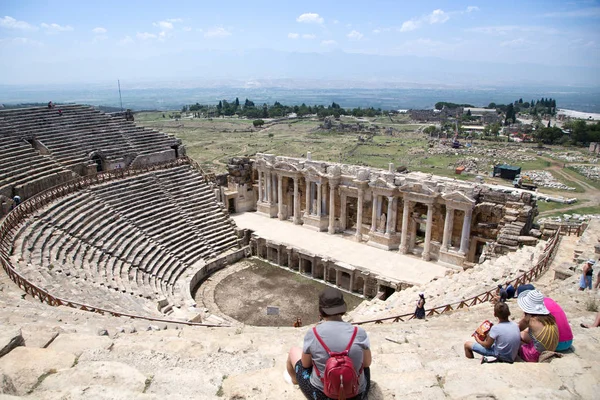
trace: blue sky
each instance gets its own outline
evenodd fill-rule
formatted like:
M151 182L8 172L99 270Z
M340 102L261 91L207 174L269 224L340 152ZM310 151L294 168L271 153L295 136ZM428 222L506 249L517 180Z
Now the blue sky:
M207 60L204 55L214 51L238 54L235 77L246 78L243 54L261 52L268 58L273 52L314 53L340 52L370 55L416 57L436 57L442 65L444 60L462 61L467 69L470 62L481 62L516 64L526 63L597 68L600 61L600 5L598 1L504 1L500 2L462 1L304 1L300 2L272 1L137 1L26 1L0 0L0 83L58 83L108 81L120 76L128 78L173 78L173 74L187 78L206 76L225 79L230 71L216 59ZM286 77L285 71L279 71L278 77ZM260 78L254 70L251 77ZM366 64L364 74L370 73Z

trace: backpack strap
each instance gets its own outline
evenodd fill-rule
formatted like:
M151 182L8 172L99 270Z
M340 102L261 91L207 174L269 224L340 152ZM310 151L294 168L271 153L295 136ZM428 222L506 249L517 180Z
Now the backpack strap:
M313 332L315 336L324 349L328 354L331 358L331 353L332 353L328 347L319 335L315 326L313 328ZM344 352L347 356L354 341L358 331L358 327L355 326L353 333L349 342ZM322 379L320 373L313 359L313 366L316 373L318 377ZM359 372L359 376L362 373L363 369L362 364Z

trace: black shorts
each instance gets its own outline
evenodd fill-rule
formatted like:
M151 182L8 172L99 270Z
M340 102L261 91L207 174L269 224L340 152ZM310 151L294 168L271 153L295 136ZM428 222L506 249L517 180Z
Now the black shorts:
M295 373L298 384L302 392L308 400L330 400L320 389L316 388L311 384L310 379L313 367L305 368L302 366L301 359L295 364ZM367 382L366 390L362 393L347 400L364 400L368 399L368 394L370 387L370 370L367 366L364 370L365 378Z

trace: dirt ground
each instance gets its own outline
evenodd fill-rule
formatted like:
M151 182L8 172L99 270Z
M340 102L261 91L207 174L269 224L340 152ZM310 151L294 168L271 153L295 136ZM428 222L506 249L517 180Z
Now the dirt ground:
M301 318L304 325L312 324L319 320L318 305L318 295L327 286L321 283L259 260L245 260L252 263L250 267L226 277L217 286L215 290L215 301L222 313L246 324L257 326L292 326L297 317ZM362 302L361 298L345 293L344 297L350 311ZM279 315L267 315L267 306L279 307Z

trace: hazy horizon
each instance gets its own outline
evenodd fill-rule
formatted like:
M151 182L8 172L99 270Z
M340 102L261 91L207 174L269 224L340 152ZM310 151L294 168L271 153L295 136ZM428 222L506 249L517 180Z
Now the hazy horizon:
M566 2L556 0L506 1L499 6L480 1L365 2L347 1L342 5L312 0L274 6L272 2L257 0L251 3L232 0L226 5L180 0L175 6L160 1L86 2L66 0L61 3L5 0L0 9L0 85L82 84L121 81L232 80L309 80L383 83L392 82L440 85L466 85L472 88L494 85L600 86L600 29L600 6L597 0Z

